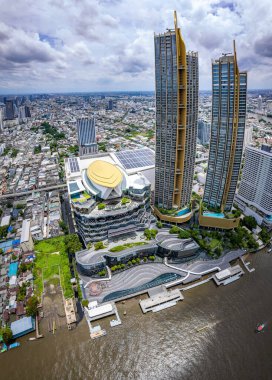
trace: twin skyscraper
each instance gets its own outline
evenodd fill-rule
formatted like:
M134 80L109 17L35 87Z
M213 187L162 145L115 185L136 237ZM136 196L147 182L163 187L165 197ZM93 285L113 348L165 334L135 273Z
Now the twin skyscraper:
M154 211L163 220L170 220L169 216L176 210L188 209L190 204L194 173L196 150L198 111L198 93L199 87L198 52L186 52L186 47L177 23L176 11L174 17L175 30L167 30L164 34L155 35L155 74L156 96L156 150ZM227 54L212 62L212 110L211 133L209 160L206 184L203 199L208 208L224 212L232 208L242 157L246 112L247 74L239 72L236 55L236 50L234 45L234 55Z

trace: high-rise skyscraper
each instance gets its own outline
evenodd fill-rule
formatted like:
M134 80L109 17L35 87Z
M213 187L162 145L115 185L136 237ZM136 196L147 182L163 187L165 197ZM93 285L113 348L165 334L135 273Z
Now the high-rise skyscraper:
M113 110L113 100L110 99L108 103L108 110Z
M263 96L259 95L258 100L258 111L260 111L261 112L263 107L262 106L262 97Z
M245 151L245 161L241 181L238 192L235 198L235 200L243 211L254 216L259 223L264 222L272 229L272 146L264 145L259 149L252 147L247 147ZM257 215L255 215L257 211Z
M198 121L198 138L201 144L205 145L209 143L210 139L210 123L202 119Z
M5 109L3 105L2 107L0 104L0 131L4 130L3 129L3 127L4 113Z
M8 99L10 100L6 100L5 107L6 105L6 118L7 120L11 120L14 119L15 115L15 105L13 99Z
M79 147L79 152L80 156L96 153L97 151L96 133L95 126L95 121L94 117L89 117L91 118L84 117L86 118L79 118L77 121L77 128Z
M239 71L237 62L235 44L234 45L234 55L224 55L212 63L212 113L211 134L209 158L207 176L203 200L208 207L219 208L223 211L229 211L232 207L233 201L240 169L243 147L246 113L247 73Z
M243 151L245 151L245 148L251 144L252 143L252 139L253 127L252 125L246 125L245 130L244 136L244 140Z
M156 149L155 172L155 208L172 209L179 209L189 204L191 196L196 149L198 106L198 54L194 52L186 52L185 44L181 36L181 32L177 25L176 11L174 15L175 23L175 30L168 30L162 34L155 35L155 73L156 95Z
M18 107L18 117L19 121L23 121L21 120L31 117L30 110L28 106L23 105Z

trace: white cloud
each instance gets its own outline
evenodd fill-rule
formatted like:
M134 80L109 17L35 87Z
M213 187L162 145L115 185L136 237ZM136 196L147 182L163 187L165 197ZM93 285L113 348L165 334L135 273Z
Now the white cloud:
M19 91L88 91L111 90L154 90L154 58L153 35L164 31L168 28L173 28L173 10L177 9L179 21L188 50L195 50L199 52L200 88L205 89L211 88L211 59L217 57L223 52L232 52L232 39L236 39L238 57L240 68L249 72L249 87L253 88L272 87L272 79L270 73L270 66L272 62L271 43L272 38L271 27L272 12L269 0L260 0L256 3L249 0L228 1L210 0L196 0L189 2L185 0L107 0L28 0L10 3L0 0L0 92L6 91L8 87Z

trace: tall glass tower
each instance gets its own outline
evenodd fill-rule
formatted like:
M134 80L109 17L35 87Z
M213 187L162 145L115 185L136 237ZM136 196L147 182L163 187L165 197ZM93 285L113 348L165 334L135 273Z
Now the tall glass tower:
M235 42L234 45L234 55L224 55L212 63L212 116L209 161L205 188L203 200L208 207L219 208L223 211L229 211L232 207L240 169L242 155L245 126L246 112L247 78L247 73L243 72L239 72L236 55Z
M191 195L194 170L196 147L198 107L198 55L195 51L186 53L186 48L177 24L176 11L174 15L175 25L175 30L167 30L164 34L155 35L155 73L156 95L156 148L155 171L155 208L172 209L179 209L189 204Z
M85 117L77 119L77 128L79 147L79 152L80 156L86 155L94 153L97 153L98 150L97 145L96 138L95 121L94 117Z

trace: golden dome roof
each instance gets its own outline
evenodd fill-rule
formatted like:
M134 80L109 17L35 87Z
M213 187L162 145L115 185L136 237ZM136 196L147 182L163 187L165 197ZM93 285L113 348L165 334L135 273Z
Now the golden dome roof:
M87 175L90 180L96 184L106 187L111 188L113 188L120 184L123 178L123 174L122 173L118 167L106 161L100 160L96 160L90 164L87 170Z

